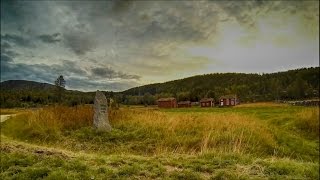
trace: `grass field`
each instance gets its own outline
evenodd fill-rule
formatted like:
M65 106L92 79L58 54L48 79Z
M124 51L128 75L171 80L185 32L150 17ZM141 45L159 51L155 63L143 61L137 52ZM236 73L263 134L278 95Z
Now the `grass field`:
M91 106L66 107L52 107L21 113L1 124L1 179L35 179L39 178L54 179L270 179L319 179L319 107L300 107L269 103L258 103L242 105L231 108L199 108L165 109L134 107L123 107L118 110L110 111L110 120L113 128L112 132L97 132L91 127L93 112Z

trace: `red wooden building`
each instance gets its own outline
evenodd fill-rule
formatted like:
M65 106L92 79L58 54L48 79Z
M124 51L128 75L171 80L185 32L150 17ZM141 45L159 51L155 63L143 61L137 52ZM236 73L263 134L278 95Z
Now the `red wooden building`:
M191 107L191 102L189 101L181 101L179 102L178 103L178 108L187 107Z
M214 99L212 98L204 98L200 100L200 106L203 107L213 107L214 105Z
M160 108L173 108L177 107L177 103L175 98L171 97L169 98L161 98L157 100L158 106Z
M238 100L236 95L227 95L220 97L219 105L222 106L234 106L238 104Z

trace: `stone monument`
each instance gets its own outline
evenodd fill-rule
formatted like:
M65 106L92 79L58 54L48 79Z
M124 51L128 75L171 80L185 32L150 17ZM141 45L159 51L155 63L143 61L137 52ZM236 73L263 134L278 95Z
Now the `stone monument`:
M98 91L97 90L96 95L94 101L94 112L93 123L94 127L100 131L111 131L111 126L108 119L107 102L107 100L105 96L102 92Z

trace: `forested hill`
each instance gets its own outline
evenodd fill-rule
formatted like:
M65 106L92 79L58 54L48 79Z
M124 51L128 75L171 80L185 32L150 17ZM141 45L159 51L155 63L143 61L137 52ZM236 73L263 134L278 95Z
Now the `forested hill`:
M7 81L1 82L1 90L35 90L53 90L54 86L54 85L46 83L41 83L32 81L22 80L9 80Z
M34 107L53 104L58 102L58 98L56 94L56 87L52 84L36 82L32 81L20 80L7 80L9 81L4 81L0 83L0 108L25 107ZM94 92L83 92L71 90L65 90L63 93L62 103L66 105L73 105L82 104L93 103Z
M282 72L266 74L255 74L233 73L220 73L200 75L182 79L161 83L147 85L130 89L123 92L124 95L135 96L149 94L154 95L157 97L174 96L181 100L187 100L196 101L205 96L218 98L220 96L227 94L237 94L242 101L263 101L279 99L298 99L319 97L319 67L314 67L310 68L306 68L286 71Z
M241 102L268 101L277 100L287 100L300 99L319 98L319 67L313 68L306 68L262 75L256 74L232 73L220 73L200 75L178 80L162 83L152 84L134 88L121 92L105 92L107 98L113 98L116 102L124 104L155 104L157 99L163 97L176 97L178 101L188 100L193 101L198 101L204 97L212 97L217 100L220 96L230 94L236 94L239 98ZM30 81L16 80L0 82L1 88L0 107L31 107L54 104L58 102L54 85ZM95 92L85 92L65 90L63 94L62 103L68 105L72 105L93 103Z

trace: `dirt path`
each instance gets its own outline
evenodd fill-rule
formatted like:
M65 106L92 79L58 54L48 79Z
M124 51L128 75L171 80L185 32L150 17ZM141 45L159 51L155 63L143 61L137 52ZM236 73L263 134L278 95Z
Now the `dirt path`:
M0 115L1 119L1 123L5 121L11 117L11 116L15 116L15 114L11 114L9 115Z

